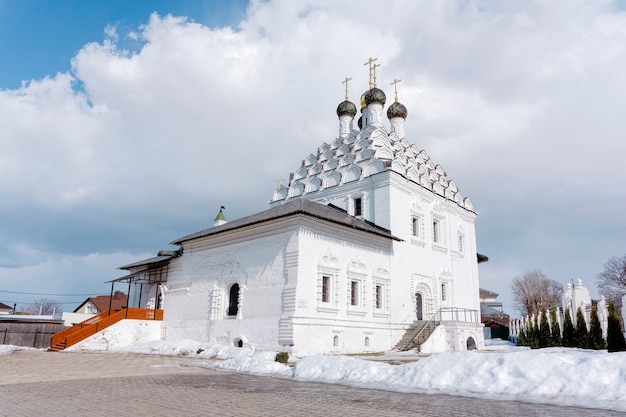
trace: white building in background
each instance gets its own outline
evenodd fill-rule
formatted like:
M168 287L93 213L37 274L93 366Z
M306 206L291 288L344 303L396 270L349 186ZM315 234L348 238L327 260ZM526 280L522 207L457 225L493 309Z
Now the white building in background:
M478 262L487 258L478 254L475 233L476 212L441 166L435 164L425 151L405 138L406 108L396 100L387 108L390 130L383 121L386 94L373 83L362 97L358 129L352 125L358 109L347 99L338 105L339 136L313 150L291 174L287 184L278 187L271 198L269 210L227 223L221 210L213 227L173 241L181 249L123 267L131 272L130 279L142 283L143 300L161 296L164 310L163 339L190 339L254 347L263 350L285 350L296 356L329 353L350 353L389 350L395 348L419 348L422 352L453 351L484 347L480 316ZM428 336L425 341L415 342L410 335L429 323L417 338Z

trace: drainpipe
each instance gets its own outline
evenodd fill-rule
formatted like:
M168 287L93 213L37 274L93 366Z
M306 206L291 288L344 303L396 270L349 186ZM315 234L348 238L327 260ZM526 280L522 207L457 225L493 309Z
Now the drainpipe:
M109 312L109 317L111 313L112 303L113 296L114 286L115 281L112 281L111 293L110 295Z
M129 278L128 285L127 300L126 311L126 315L125 313L126 319L128 316L128 310L130 302L130 293L131 285L131 281Z

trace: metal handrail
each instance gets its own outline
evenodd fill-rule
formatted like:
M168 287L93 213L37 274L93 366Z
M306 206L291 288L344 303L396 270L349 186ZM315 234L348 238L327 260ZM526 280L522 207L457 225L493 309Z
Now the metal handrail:
M439 308L424 325L416 335L404 346L403 350L405 350L427 329L425 328L430 328L431 323L435 323L435 318L440 314L441 310L441 308ZM435 328L438 324L434 326Z
M113 311L104 312L98 315L98 320L93 320L93 317L70 328L56 334L51 337L51 347L63 344L65 348L77 343L94 334L124 319L153 320L163 320L163 310L132 308L122 309L111 314Z
M477 323L479 322L478 310L467 309L456 307L440 307L431 317L414 337L405 345L403 350L405 350L412 344L428 329L432 331L442 321L444 321L444 315L450 315L450 321ZM439 321L435 319L439 317ZM463 320L459 319L463 318Z
M441 316L441 320L444 321L449 320L443 315L449 315L450 317L449 321L453 321L471 323L480 323L479 317L478 310L469 309L456 307L440 307Z

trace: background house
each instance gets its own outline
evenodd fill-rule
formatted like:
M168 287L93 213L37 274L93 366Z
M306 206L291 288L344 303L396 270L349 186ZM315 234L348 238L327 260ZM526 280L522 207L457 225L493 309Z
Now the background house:
M492 291L480 288L479 292L480 296L481 321L485 327L485 338L498 338L507 340L509 336L509 328L510 318L508 314L504 313L502 303L496 300L499 294Z
M0 303L0 314L13 314L14 312L14 308L3 303Z
M75 309L73 313L92 314L98 314L110 310L117 311L127 307L127 295L117 290L112 297L109 295L102 295L88 298Z

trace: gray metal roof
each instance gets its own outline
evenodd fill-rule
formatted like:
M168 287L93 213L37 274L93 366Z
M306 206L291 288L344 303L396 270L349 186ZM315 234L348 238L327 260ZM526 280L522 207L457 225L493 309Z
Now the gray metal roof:
M122 266L118 267L118 269L129 269L135 267L147 265L160 264L160 263L164 264L172 258L175 256L167 255L169 256L159 256L143 260L137 262Z
M173 245L180 245L185 242L207 236L218 234L277 219L298 215L302 215L311 217L344 227L399 241L401 241L401 239L391 234L389 230L385 229L370 222L360 220L343 212L342 210L301 198L237 220L232 221L222 225L214 227L182 237L172 242Z

